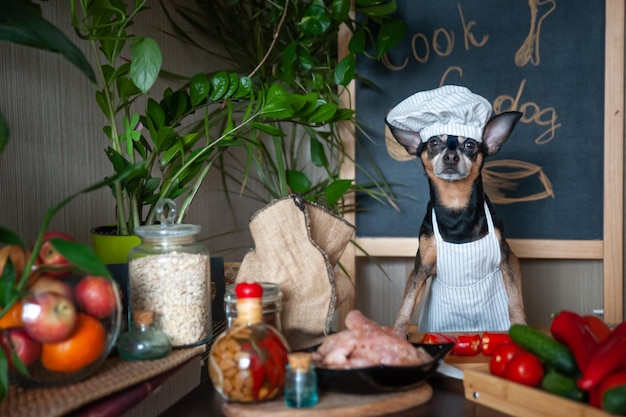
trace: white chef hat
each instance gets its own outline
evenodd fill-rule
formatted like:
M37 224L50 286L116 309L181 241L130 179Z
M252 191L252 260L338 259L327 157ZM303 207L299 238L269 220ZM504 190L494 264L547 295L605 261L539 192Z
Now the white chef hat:
M392 109L387 116L387 122L393 126L403 130L418 132L423 142L427 141L430 137L443 134L468 137L478 141L482 141L483 129L492 111L491 104L485 98L473 93L468 88L452 85L446 85L436 89L419 92L405 99Z

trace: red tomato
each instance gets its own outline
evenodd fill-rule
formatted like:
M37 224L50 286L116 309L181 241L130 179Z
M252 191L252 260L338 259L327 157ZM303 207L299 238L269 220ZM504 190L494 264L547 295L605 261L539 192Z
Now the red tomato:
M530 386L536 386L540 384L544 374L542 364L540 360L530 352L520 352L511 359L506 366L505 371L505 375L506 379L522 384Z
M491 374L501 377L505 377L506 366L511 359L517 354L525 351L519 345L512 343L505 343L498 346L494 351L489 363L489 367Z

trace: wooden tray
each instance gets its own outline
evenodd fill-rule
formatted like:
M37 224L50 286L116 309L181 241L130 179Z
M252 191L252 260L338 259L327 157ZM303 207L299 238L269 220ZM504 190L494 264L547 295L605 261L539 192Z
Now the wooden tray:
M539 389L526 386L494 376L489 373L487 364L480 367L464 368L464 390L466 399L475 402L502 412L521 417L610 417L611 415L591 406L553 395Z
M285 406L283 396L271 402L253 404L225 403L222 410L226 417L268 417L281 416L298 417L302 416L321 417L367 417L380 416L401 411L426 403L432 396L432 389L430 385L425 384L415 389L394 393L370 395L359 395L328 392L322 392L318 403L315 407L298 409Z

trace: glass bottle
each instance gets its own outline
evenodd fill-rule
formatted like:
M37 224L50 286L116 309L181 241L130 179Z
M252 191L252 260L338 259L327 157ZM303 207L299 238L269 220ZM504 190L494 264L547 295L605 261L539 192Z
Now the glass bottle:
M157 208L158 225L142 226L135 228L135 232L141 239L141 243L129 252L130 311L149 310L158 314L160 327L170 338L173 347L186 347L207 343L211 337L211 302L210 259L208 249L196 240L201 229L200 225L186 224L174 224L176 210L174 201L165 199ZM165 217L166 205L169 211Z
M250 283L242 282L235 287L237 298L237 316L232 326L220 335L212 345L209 357L209 374L215 388L225 400L245 403L271 400L283 393L286 364L287 365L289 349L284 337L272 326L262 321L262 305L263 287L258 283Z
M263 288L262 305L262 321L274 327L280 332L282 331L281 315L282 307L282 293L279 286L275 283L263 282L259 282ZM224 306L227 323L227 328L232 326L237 317L237 297L235 291L236 284L230 284L225 288L224 302Z
M131 361L160 359L168 355L172 348L169 337L165 333L154 326L154 311L133 311L133 321L134 327L120 337L117 347L120 354L125 360Z
M312 364L311 354L303 352L289 354L288 364L286 368L284 396L285 404L289 407L300 408L314 407L318 401L318 396L317 377L314 366Z

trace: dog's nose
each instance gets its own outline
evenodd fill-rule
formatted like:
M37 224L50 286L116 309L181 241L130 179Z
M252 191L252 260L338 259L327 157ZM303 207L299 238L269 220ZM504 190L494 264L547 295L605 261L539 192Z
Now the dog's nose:
M443 157L445 163L452 164L457 164L460 159L457 153L455 152L446 152Z

